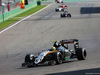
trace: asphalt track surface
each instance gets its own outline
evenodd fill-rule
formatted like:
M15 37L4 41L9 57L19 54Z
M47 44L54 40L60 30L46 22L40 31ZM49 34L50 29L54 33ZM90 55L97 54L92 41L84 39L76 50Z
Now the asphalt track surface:
M55 12L55 8L61 4L59 4L53 3L52 5L42 11L31 17L23 21L15 26L0 34L0 75L75 75L87 75L91 74L93 75L97 74L100 75L100 15L99 13L95 14L80 14L80 11L81 7L95 7L100 6L100 1L96 1L98 2L70 2L66 3L68 7L67 11L68 10L72 15L72 18L60 18L60 13L63 13L61 12ZM79 39L80 45L80 47L85 47L87 50L88 55L86 60L84 61L73 60L68 62L68 61L60 65L50 66L49 66L46 64L31 68L23 68L21 67L21 63L24 62L24 58L27 53L33 53L37 54L39 52L43 49L47 49L51 47L53 45L52 41L58 40L62 40L63 39Z

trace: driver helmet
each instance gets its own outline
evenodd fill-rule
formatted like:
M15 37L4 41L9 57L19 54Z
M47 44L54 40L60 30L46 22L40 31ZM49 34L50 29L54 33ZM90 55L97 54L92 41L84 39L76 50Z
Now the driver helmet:
M54 47L58 47L62 45L61 44L59 41L57 41L54 43Z
M51 51L56 51L56 48L55 47L51 47Z

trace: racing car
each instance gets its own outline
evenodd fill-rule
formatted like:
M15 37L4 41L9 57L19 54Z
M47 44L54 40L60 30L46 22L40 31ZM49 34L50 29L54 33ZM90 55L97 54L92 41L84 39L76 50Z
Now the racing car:
M63 0L55 0L55 2L59 3L63 3Z
M64 5L64 4L60 6L55 9L55 11L64 11L64 9L67 9L67 5Z
M68 13L68 11L64 11L61 15L61 17L71 17L71 15L72 14Z
M64 11L64 7L63 9L62 6L60 6L55 9L56 13L58 11Z
M61 40L60 42L56 41L54 42L53 47L57 49L56 50L50 49L46 50L42 50L42 51L38 56L34 56L34 54L27 54L25 57L25 61L26 62L22 63L22 67L26 67L24 66L28 67L31 67L36 66L40 64L42 64L46 62L49 64L47 65L51 65L60 64L64 61L67 61L71 59L77 58L79 60L85 60L87 55L86 49L84 48L79 48L79 41L76 39L70 39L68 40ZM69 46L67 45L72 44L74 48L75 49L69 49Z

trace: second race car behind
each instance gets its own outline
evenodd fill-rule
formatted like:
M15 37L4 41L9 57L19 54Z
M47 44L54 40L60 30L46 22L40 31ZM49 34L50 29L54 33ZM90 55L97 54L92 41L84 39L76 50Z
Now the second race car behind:
M55 0L55 2L59 3L63 3L63 0Z

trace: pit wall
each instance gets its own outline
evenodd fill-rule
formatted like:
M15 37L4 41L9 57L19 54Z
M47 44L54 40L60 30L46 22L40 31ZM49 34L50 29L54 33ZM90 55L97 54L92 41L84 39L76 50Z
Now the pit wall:
M28 10L37 6L37 1L35 1L27 5L25 5L25 9L21 9L20 7L10 11L6 13L0 15L0 23L5 21L9 19L22 13Z

